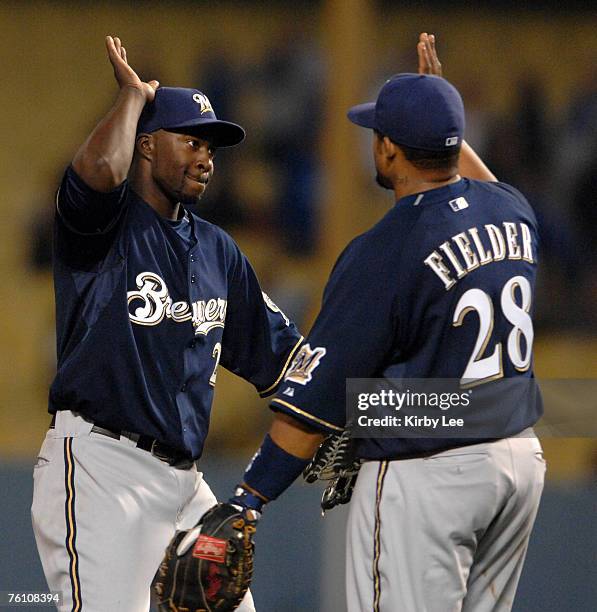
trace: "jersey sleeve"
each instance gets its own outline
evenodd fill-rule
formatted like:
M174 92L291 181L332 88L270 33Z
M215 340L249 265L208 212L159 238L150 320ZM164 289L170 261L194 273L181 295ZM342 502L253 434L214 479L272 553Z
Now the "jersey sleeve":
M235 247L233 255L233 264L229 274L229 287L227 312L222 344L221 365L254 385L261 396L265 397L275 392L286 370L303 339L295 325L262 290L255 273L247 258Z
M329 432L341 431L346 424L346 378L364 378L380 376L382 366L393 345L398 323L395 313L396 292L390 270L384 270L384 264L376 260L372 250L362 248L358 239L349 245L335 266L324 292L322 308L311 331L287 372L276 396L270 403L272 410L283 412L302 421L313 428Z
M56 197L57 215L67 229L78 234L89 235L102 234L108 232L118 220L126 202L127 180L112 191L106 193L95 191L82 180L70 165L66 171Z

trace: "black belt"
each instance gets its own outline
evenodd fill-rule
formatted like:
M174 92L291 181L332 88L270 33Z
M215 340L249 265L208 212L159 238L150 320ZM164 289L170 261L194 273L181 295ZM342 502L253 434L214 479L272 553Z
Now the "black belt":
M149 436L126 431L116 432L98 425L94 424L91 430L92 433L96 433L118 440L123 436L135 442L137 448L149 452L155 457L173 467L180 469L189 469L193 466L195 462L185 454L161 443L155 439ZM55 415L53 415L50 425L50 429L55 427Z

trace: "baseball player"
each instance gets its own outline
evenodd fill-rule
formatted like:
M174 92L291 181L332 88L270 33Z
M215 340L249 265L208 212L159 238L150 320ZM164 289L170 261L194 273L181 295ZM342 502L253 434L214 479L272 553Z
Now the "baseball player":
M350 378L418 379L454 379L467 388L491 389L490 381L508 378L522 383L532 382L533 300L537 261L537 221L526 200L516 189L498 181L464 141L464 108L458 91L442 77L433 35L421 34L418 45L419 74L399 74L386 81L376 101L351 108L347 116L353 123L373 130L373 152L379 185L394 192L396 204L373 228L353 240L339 257L327 285L320 314L271 405L276 414L272 426L231 501L256 510L281 494L299 474L326 434L340 434L346 426L346 380ZM356 439L356 455L362 462L349 510L346 565L348 610L352 612L373 611L444 612L460 610L475 612L511 609L543 485L545 468L540 445L531 428L543 411L539 395L528 401L498 403L497 412L471 415L489 423L495 417L508 424L488 440L483 437L381 437Z
M206 440L218 365L223 366L252 383L262 396L273 393L302 338L292 323L261 290L252 267L233 240L219 228L200 219L185 207L198 201L213 177L215 149L237 145L245 136L239 125L217 119L206 95L194 89L160 87L157 81L142 82L128 63L126 52L118 38L106 37L106 48L120 91L114 104L80 148L65 174L58 193L55 226L55 278L58 369L49 394L49 410L53 417L34 471L33 526L43 567L50 589L63 592L62 610L141 612L149 609L150 585L174 531L190 527L217 501L196 466ZM249 592L239 610L255 610Z

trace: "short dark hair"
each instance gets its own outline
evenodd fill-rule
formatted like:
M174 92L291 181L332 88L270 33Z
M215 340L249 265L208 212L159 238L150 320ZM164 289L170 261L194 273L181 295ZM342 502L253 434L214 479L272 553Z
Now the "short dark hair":
M457 168L461 146L459 145L444 151L432 151L410 147L391 141L400 148L404 155L406 160L418 169L423 170L451 170ZM382 140L385 135L377 130L373 130Z
M460 152L460 146L455 147L444 151L432 151L414 148L396 143L395 144L400 148L404 155L406 160L418 169L423 170L450 170L458 167L459 156Z

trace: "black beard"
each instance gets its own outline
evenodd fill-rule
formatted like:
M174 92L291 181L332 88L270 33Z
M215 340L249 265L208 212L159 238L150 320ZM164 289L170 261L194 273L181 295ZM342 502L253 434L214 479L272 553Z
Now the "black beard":
M389 180L378 172L377 172L375 177L376 183L384 189L393 190L393 186Z

